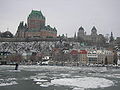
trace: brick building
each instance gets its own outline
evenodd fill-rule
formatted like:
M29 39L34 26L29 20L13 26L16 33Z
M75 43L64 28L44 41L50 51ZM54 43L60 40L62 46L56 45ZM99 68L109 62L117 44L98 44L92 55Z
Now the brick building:
M19 23L18 29L15 36L18 38L24 38L29 37L30 38L35 37L39 37L43 38L50 37L48 38L53 37L57 37L57 31L55 27L53 28L49 25L45 26L45 20L46 22L45 18L41 12L42 11L38 11L32 10L27 19L27 24L25 23L24 25L24 22L20 22L20 25Z

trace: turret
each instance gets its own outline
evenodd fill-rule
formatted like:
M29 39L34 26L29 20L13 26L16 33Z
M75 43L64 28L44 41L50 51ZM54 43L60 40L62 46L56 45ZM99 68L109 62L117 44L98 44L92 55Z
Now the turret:
M94 25L91 31L91 35L97 35L97 30L95 26Z
M78 31L78 38L81 37L83 37L85 35L84 28L81 26Z

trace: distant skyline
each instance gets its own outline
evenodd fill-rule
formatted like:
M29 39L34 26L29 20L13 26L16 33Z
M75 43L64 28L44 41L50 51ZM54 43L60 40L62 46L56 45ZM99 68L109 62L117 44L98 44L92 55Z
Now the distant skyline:
M98 33L98 34L102 34L104 35L109 34L112 32L115 37L120 37L120 11L119 13L120 7L120 0L0 0L0 31L3 32L7 30L7 29L13 33L14 34L16 33L18 25L19 25L20 21L22 21L27 22L27 18L31 11L33 10L37 10L41 11L46 18L46 25L51 25L51 27L56 27L57 31L58 31L58 35L65 34L66 34L66 32L69 37L73 37L75 32L78 32L79 27L83 27L87 33L89 35L93 26L96 26Z

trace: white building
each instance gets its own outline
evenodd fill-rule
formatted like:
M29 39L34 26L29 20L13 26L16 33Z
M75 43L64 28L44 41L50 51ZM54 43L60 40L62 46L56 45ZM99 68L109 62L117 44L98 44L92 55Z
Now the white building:
M88 60L88 64L97 64L98 60L96 59L98 58L97 51L95 50L90 50L92 51L88 51L87 56Z

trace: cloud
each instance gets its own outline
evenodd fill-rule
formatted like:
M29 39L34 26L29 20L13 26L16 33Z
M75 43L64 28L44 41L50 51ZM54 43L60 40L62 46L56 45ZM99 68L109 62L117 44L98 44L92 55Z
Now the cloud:
M31 11L32 9L37 10L41 10L43 14L46 18L46 24L49 24L54 27L55 26L58 30L58 34L68 33L68 36L73 36L74 34L72 33L76 32L81 25L85 28L86 32L90 33L90 31L93 25L94 25L98 28L98 32L103 34L110 33L112 30L115 35L115 36L119 36L120 30L119 22L120 23L119 15L120 17L119 9L120 11L120 1L118 0L0 0L0 13L1 11L0 18L0 31L5 31L7 27L9 30L15 34L18 25L20 21L27 21L27 17Z

